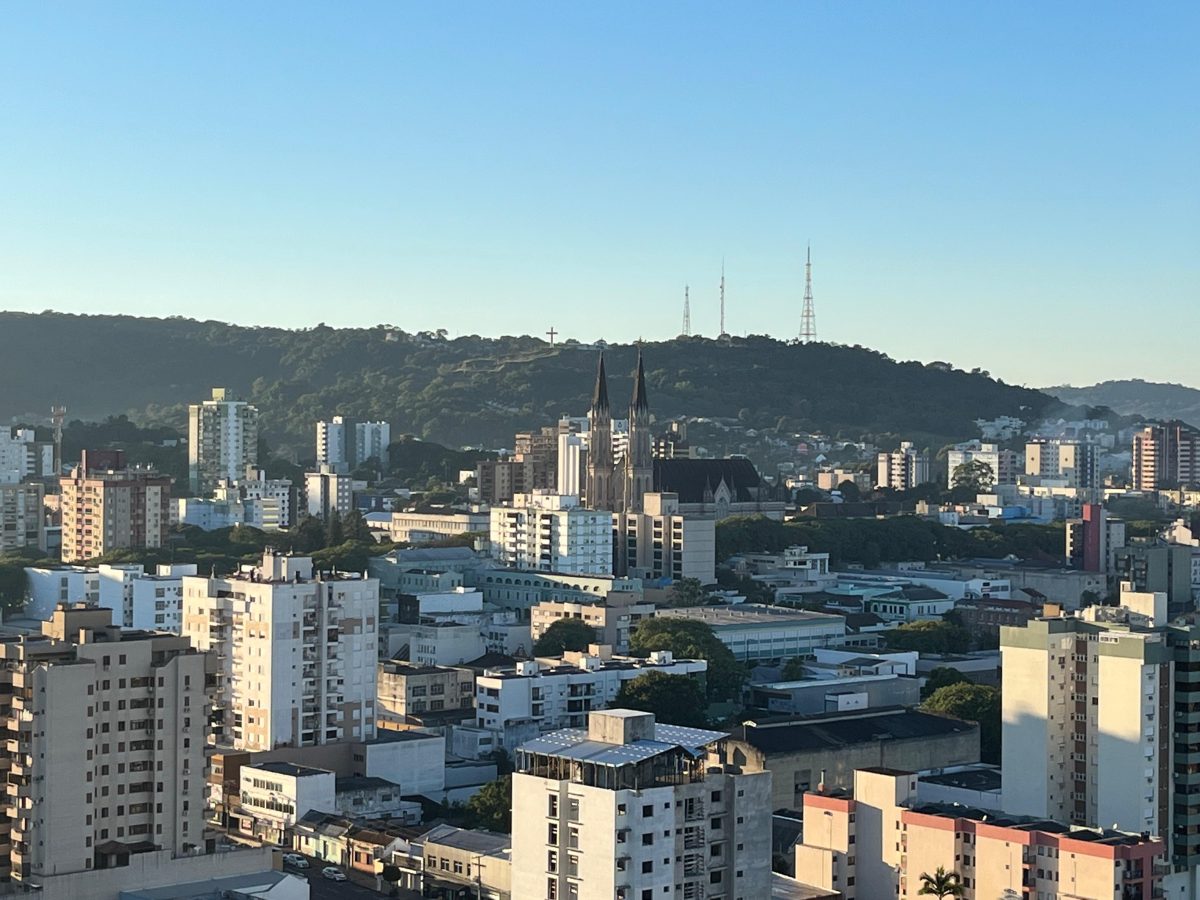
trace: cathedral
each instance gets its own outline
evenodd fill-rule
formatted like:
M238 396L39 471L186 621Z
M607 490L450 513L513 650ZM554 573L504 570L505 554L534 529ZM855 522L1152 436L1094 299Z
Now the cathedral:
M616 512L641 512L645 495L653 490L652 437L642 355L639 351L628 418L628 446L621 460L615 460L612 436L612 413L609 401L603 352L599 359L596 382L589 414L589 446L585 492L588 507Z

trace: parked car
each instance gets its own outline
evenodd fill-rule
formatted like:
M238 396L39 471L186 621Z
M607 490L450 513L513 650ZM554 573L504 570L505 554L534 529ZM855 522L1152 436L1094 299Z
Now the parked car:
M329 866L322 869L322 876L326 879L334 881L347 881L347 876L338 867Z
M284 863L293 867L302 869L310 867L309 860L302 855L297 853L283 853L282 858Z

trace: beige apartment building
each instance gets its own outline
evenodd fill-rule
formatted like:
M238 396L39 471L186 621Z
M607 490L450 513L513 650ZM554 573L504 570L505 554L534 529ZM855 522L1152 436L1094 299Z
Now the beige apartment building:
M431 713L462 711L462 719L474 719L475 674L471 669L445 666L420 665L398 660L389 660L378 663L376 712L378 728L398 728L408 724L409 716L425 716Z
M236 399L227 388L213 388L211 399L189 406L189 433L188 438L189 478L192 491L201 497L211 493L223 479L231 482L242 477L247 468L257 465L259 412L257 408L242 400Z
M158 633L123 630L111 625L111 611L81 604L62 604L44 624L41 637L0 637L0 718L6 729L6 751L0 755L7 788L0 831L0 879L37 884L42 877L127 865L130 855L161 850L185 857L204 847L205 748L208 711L206 693L208 657L192 649L187 639Z
M214 737L216 745L248 750L268 750L281 746L302 746L369 738L375 735L376 672L378 639L379 581L352 573L317 571L310 557L287 556L268 550L260 563L223 578L183 577L183 633L199 649L212 651L220 661L213 704L221 716Z
M26 548L46 549L44 498L44 486L40 483L0 483L0 552Z
M62 560L67 563L98 557L116 550L162 547L170 524L170 499L172 479L153 470L127 467L123 451L83 451L80 464L67 476L62 478Z
M642 593L611 591L606 597L588 601L550 601L538 603L530 609L531 638L535 643L553 623L562 619L578 619L595 629L594 643L611 646L618 653L628 652L632 630L641 619L653 617L655 609L654 604L643 601Z
M853 792L809 793L804 796L804 839L795 849L796 879L823 889L840 891L845 900L878 900L882 898L916 899L922 895L922 875L941 868L961 876L964 900L994 900L998 898L1028 898L1032 900L1079 900L1116 897L1122 900L1147 900L1161 896L1166 846L1161 840L1134 832L1070 827L1047 819L1019 817L952 804L919 803L916 798L917 775L884 767L856 771Z

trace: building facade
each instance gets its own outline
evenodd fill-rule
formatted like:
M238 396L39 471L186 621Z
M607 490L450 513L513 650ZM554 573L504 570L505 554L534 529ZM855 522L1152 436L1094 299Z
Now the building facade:
M1178 420L1147 426L1134 435L1132 455L1132 480L1134 490L1150 492L1192 487L1200 483L1200 431Z
M586 729L559 731L521 746L513 779L512 894L525 900L640 900L645 897L710 898L725 900L771 896L770 773L740 774L711 763L725 733L656 725L652 714L626 710L590 714Z
M148 469L126 467L123 451L83 451L80 464L62 479L62 560L68 563L98 557L116 550L163 547L171 519L171 478Z
M612 574L613 552L613 516L606 511L582 508L574 496L535 493L515 495L513 507L494 507L490 514L491 553L501 565L517 569L590 575Z
M410 717L439 712L463 711L463 718L473 718L475 690L475 675L471 669L446 666L423 666L396 660L385 660L378 664L376 704L377 723L380 728L393 728L408 724Z
M980 463L987 465L991 469L993 485L1015 484L1017 480L1018 466L1018 458L1015 452L1001 448L999 444L975 441L957 445L947 452L947 487L954 488L954 473L961 464Z
M123 627L181 634L183 617L182 580L184 576L196 576L197 564L158 565L154 573L146 573L143 566L135 564L109 565L98 566L98 605L113 611L114 622Z
M353 480L348 474L338 474L330 465L322 465L318 471L305 473L305 498L308 515L325 520L330 519L335 512L341 517L349 515L353 508Z
M903 441L897 451L878 453L877 460L876 486L897 491L906 491L930 480L930 461L928 455L917 450L911 441Z
M689 607L658 610L657 616L702 621L712 629L715 636L728 646L738 660L752 662L789 659L810 654L817 647L840 646L846 633L845 618L838 615L744 603L729 607Z
M1098 444L1060 439L1041 439L1025 444L1025 474L1048 480L1063 480L1069 488L1092 489L1100 486L1098 461L1099 457Z
M0 553L27 548L46 550L46 515L43 508L45 487L40 483L26 482L22 483L0 483Z
M715 583L716 544L715 523L713 518L689 517L680 514L678 495L649 492L642 494L640 511L612 514L616 541L614 562L616 574L652 581L676 581L686 578L695 579L706 585Z
M379 599L378 581L358 575L315 571L311 558L284 556L266 551L261 564L224 578L183 577L183 633L200 649L213 651L221 661L214 697L219 723L217 744L247 750L267 750L283 745L305 746L372 737L375 732L376 673Z
M0 638L0 680L5 688L0 713L7 727L5 829L9 837L0 844L0 879L36 884L42 877L84 872L128 863L128 856L164 849L180 857L204 848L205 739L208 721L206 656L192 649L187 640L169 635L124 631L111 625L110 611L82 605L63 606L44 624L41 638Z
M257 408L244 401L236 399L226 388L212 388L212 398L189 406L189 434L188 443L190 487L193 493L202 496L209 495L221 479L237 480L248 467L257 466L259 415Z
M1070 567L1087 572L1107 573L1113 570L1117 550L1125 545L1125 522L1110 516L1101 504L1085 504L1081 511L1081 517L1067 520L1065 532L1065 557Z

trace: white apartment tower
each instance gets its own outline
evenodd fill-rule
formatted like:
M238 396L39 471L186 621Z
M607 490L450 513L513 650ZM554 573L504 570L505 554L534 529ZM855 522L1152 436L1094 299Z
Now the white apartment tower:
M280 746L306 746L374 737L379 595L379 580L352 574L315 571L311 558L286 556L267 550L260 566L244 566L238 574L221 578L187 577L183 578L183 632L200 649L213 651L220 660L214 704L222 716L216 739L219 745L250 751L270 750Z
M331 420L316 422L316 461L318 469L324 466L329 466L331 471L348 472L350 466L349 447L353 434L347 435L348 424L343 416L334 416Z
M316 426L316 460L318 468L326 465L339 474L348 474L354 468L374 457L386 466L387 460L387 449L390 444L390 425L386 422L355 422L339 415L327 421L317 421Z
M581 575L605 575L613 573L613 517L608 511L579 507L579 497L536 492L515 495L512 507L493 507L490 514L490 535L493 555L505 567Z
M1045 817L1073 824L1110 827L1168 835L1172 784L1172 651L1165 631L1139 626L1118 608L1093 608L1112 622L1066 617L1031 620L1027 626L1001 628L1003 725L1002 804L1007 813Z
M904 440L896 451L878 453L876 486L899 491L909 490L930 480L930 464L928 455L916 450L912 442Z
M609 710L590 714L587 728L555 732L521 745L513 777L512 894L522 900L659 900L744 900L771 897L771 775L767 772L747 774L709 762L727 733L655 724L653 714L629 710Z
M339 474L333 466L327 464L320 466L319 471L305 473L305 499L307 512L311 516L327 520L336 512L343 518L353 510L353 479L347 474Z
M205 746L208 723L206 672L212 661L181 637L113 628L109 609L60 605L37 637L0 638L0 717L7 730L7 751L2 754L8 791L2 804L5 838L0 844L0 879L35 884L43 877L113 867L123 856L164 849L182 857L204 847Z
M235 399L226 388L213 388L211 399L189 406L189 480L193 493L203 496L210 494L222 478L231 481L241 478L246 469L257 464L259 414L257 408L244 401Z

